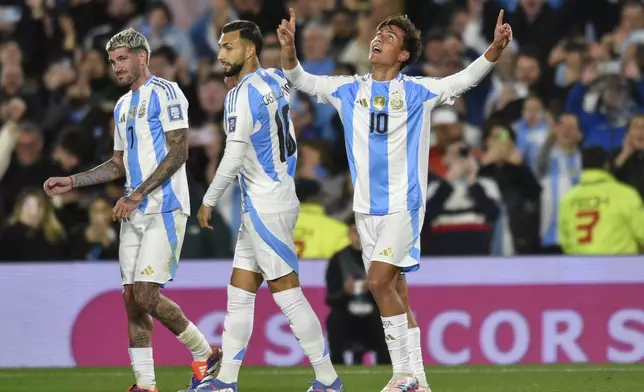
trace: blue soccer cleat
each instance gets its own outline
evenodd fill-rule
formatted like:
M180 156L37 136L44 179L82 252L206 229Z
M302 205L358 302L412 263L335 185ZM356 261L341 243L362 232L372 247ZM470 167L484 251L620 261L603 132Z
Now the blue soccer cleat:
M189 390L197 389L206 379L216 377L221 365L222 351L211 344L212 354L206 361L195 361L192 365L193 374L191 378Z
M236 382L232 383L226 383L213 377L208 377L203 380L199 386L193 389L184 392L238 392L238 387Z
M381 392L417 392L419 388L419 384L417 378L413 376L405 376L401 378L392 378L387 385L383 388Z
M334 382L331 385L327 386L323 384L319 381L313 381L311 387L306 392L344 392L344 386L340 377L338 376Z

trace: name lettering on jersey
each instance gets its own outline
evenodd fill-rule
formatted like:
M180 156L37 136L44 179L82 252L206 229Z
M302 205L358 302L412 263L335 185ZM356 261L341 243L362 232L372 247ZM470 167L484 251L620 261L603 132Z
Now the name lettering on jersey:
M134 119L136 114L136 107L131 107L128 114L128 121L130 121Z
M579 210L595 210L599 208L602 204L606 205L610 205L610 198L605 198L594 196L590 197L582 198L576 198L572 201L572 205L574 209Z
M373 100L373 106L375 110L380 111L384 109L386 101L386 98L383 96L375 96Z
M184 118L183 117L180 104L174 104L168 106L168 117L170 121L176 121L181 120Z
M228 119L228 129L229 133L234 133L236 128L236 117L234 116L229 118Z
M146 102L144 99L140 105L139 104L140 108L138 114L138 118L142 118L145 116L146 110Z
M284 84L283 86L282 84L280 91L278 92L271 91L270 93L263 95L262 99L264 104L268 105L278 100L288 94L289 94L290 89L288 85L289 84Z
M397 91L392 94L391 101L390 105L393 110L399 110L403 108L404 104L404 100L400 91Z

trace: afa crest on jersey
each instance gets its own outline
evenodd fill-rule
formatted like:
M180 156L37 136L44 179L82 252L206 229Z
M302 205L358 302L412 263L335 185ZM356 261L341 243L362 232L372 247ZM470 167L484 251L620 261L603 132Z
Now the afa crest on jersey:
M141 104L138 106L140 107L138 113L138 118L142 118L145 116L146 110L146 102L144 99Z
M391 108L394 110L398 110L402 109L404 105L404 101L401 92L397 91L392 94L391 103Z

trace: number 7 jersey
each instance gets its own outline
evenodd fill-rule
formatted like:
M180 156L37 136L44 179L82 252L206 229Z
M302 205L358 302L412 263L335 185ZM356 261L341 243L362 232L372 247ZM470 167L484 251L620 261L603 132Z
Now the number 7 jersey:
M259 68L258 70L243 77L235 88L229 91L225 99L224 128L228 141L240 141L248 144L248 150L239 175L239 180L242 191L242 207L244 212L255 210L264 213L274 213L293 209L299 205L295 190L294 178L296 168L297 152L295 136L289 110L290 88L281 70Z

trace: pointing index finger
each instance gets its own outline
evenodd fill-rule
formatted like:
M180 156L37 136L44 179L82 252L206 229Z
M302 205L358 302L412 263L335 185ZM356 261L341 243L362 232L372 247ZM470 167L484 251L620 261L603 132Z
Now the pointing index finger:
M497 26L499 26L503 24L504 11L502 8L501 10L498 17L497 22Z
M296 22L296 18L295 11L293 8L289 8L290 17L289 24L291 24L291 27L295 27Z

